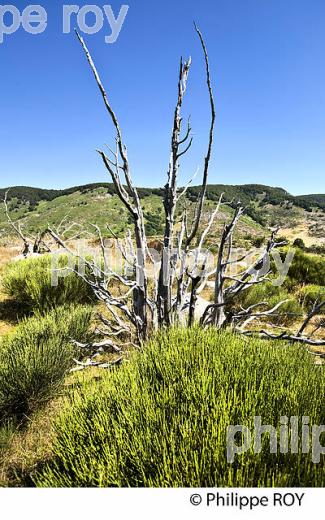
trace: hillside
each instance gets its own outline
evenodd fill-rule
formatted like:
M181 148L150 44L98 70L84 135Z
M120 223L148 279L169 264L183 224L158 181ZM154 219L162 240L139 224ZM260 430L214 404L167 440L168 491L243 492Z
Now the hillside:
M245 204L262 197L264 202L276 205L286 202L290 202L307 210L311 210L317 208L325 210L325 194L315 194L294 196L290 194L285 190L281 188L255 184L239 185L227 185L217 184L215 185L208 185L207 192L207 196L212 200L219 197L221 193L225 193L225 195L229 200L233 199L240 200ZM95 189L100 188L106 189L108 194L115 194L115 190L112 183L93 183L60 190L48 189L20 186L10 188L8 199L16 199L25 202L29 202L30 206L35 206L41 201L51 201L59 197L72 194L77 192L86 193ZM164 191L160 188L137 188L141 198L152 195L156 195L161 196ZM188 188L188 197L195 197L200 189L200 186ZM8 188L0 188L0 199L3 199L4 195Z
M118 234L123 234L129 223L129 216L115 193L114 186L108 182L73 187L62 190L47 190L23 186L11 188L8 194L9 207L12 219L20 222L26 232L32 233L48 225L56 227L66 217L67 222L79 223L85 230L91 230L90 224L96 222L108 236L107 224ZM215 205L221 194L225 194L225 198L233 208L239 200L246 208L246 215L243 219L239 231L242 239L250 239L268 234L268 226L280 225L283 229L283 234L293 239L298 236L302 236L308 245L319 245L323 243L325 218L325 195L321 194L317 195L293 196L283 189L253 184L235 186L229 185L209 185L207 191L206 218L209 212ZM163 231L161 215L163 190L158 188L138 188L139 194L143 204L148 236L160 235ZM200 186L189 187L185 200L189 208L189 215L194 206ZM0 229L2 239L11 234L2 206L0 210ZM212 235L219 231L223 222L229 218L231 208L224 207ZM0 192L0 199L4 198L6 190L4 187Z

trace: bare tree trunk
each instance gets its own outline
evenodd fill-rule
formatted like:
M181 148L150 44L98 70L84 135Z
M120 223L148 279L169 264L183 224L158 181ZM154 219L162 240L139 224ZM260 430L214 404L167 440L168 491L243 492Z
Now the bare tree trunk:
M197 202L194 219L189 233L187 233L187 228L186 224L187 218L185 213L184 221L185 225L184 226L186 233L182 262L186 263L186 259L191 245L198 233L201 221L206 194L208 176L211 159L214 136L214 132L216 116L215 105L211 81L210 67L208 54L206 46L201 32L195 24L195 28L200 40L204 56L206 68L206 81L209 95L211 114L210 128L207 153L204 162L204 168L201 189ZM175 306L176 315L180 312L187 284L185 283L184 278L186 267L184 264L177 281L177 294ZM181 235L180 248L183 246L183 235ZM221 198L218 207L219 208L221 202Z
M110 174L118 195L120 199L128 211L133 221L134 225L135 240L137 249L134 261L134 265L136 284L133 290L133 308L136 318L138 336L140 341L146 339L148 330L147 307L147 302L148 298L147 291L148 285L145 265L147 253L147 245L145 232L144 219L142 208L137 190L133 185L131 178L130 170L126 147L123 141L122 134L118 120L111 106L97 70L87 47L82 37L77 33L80 42L93 73L105 105L116 131L116 151L111 151L113 157L113 161L102 151L98 151L107 169ZM122 169L127 186L128 191L123 187L120 177L120 171ZM130 200L129 193L133 199ZM120 167L120 160L123 162Z
M172 135L171 150L168 175L168 181L165 187L164 199L165 221L164 244L159 277L158 292L158 318L160 326L164 324L168 326L172 323L172 287L173 283L172 268L172 252L174 245L174 236L175 216L177 200L177 181L179 170L179 158L188 151L192 143L192 137L184 151L180 152L180 146L188 140L190 135L190 126L188 125L187 133L183 139L180 138L182 122L181 115L181 109L186 89L189 71L191 63L191 59L184 62L181 58L178 85L178 97L174 115L174 119Z
M229 225L226 225L223 231L219 247L218 258L215 280L215 295L214 300L215 306L211 320L218 329L225 325L227 318L225 311L225 283L226 279L225 274L228 266L231 261L232 247L232 239L234 230L239 219L243 212L244 211L239 205L232 220ZM226 248L228 248L227 254L226 252ZM225 260L225 253L227 257Z
M195 312L197 301L198 296L197 293L197 289L201 280L200 276L196 276L198 277L192 277L191 292L189 309L188 324L189 327L192 327L194 323L195 319Z

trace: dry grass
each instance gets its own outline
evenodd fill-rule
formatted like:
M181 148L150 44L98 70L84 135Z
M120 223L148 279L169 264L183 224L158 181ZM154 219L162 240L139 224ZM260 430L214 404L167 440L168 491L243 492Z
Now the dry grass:
M1 320L0 321L0 336L2 336L12 331L14 327L13 325Z
M94 381L100 381L104 376L106 371L99 369L93 369L69 374L66 379L64 395L50 402L41 410L33 416L29 418L22 429L17 428L12 435L7 448L0 456L0 487L27 487L32 486L31 475L51 457L54 434L53 423L60 411L64 406L65 401L81 388L85 389L89 385L93 385Z
M2 267L21 252L19 246L14 246L10 247L0 246L0 268Z
M52 427L52 423L60 409L62 402L62 398L51 402L43 409L26 422L22 430L18 429L13 433L7 448L0 458L0 487L27 487L32 485L30 476L37 467L49 458L51 454L51 448L54 436L54 432Z
M293 228L281 228L280 232L281 236L285 237L290 242L294 242L294 239L301 238L307 247L311 247L315 245L320 245L318 246L324 245L324 239L310 234L308 222L302 222Z

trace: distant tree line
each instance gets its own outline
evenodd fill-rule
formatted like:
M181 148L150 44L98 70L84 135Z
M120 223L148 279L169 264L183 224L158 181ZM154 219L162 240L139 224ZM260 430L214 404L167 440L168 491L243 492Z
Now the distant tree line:
M234 209L239 199L247 209L247 214L259 223L263 224L261 216L256 212L251 204L255 200L260 200L262 205L270 204L275 205L290 203L303 208L307 211L311 211L314 207L325 211L325 194L293 196L284 189L256 184L238 185L222 185L220 184L212 185L207 185L207 200L218 201L223 192L226 199L232 202ZM106 189L108 194L115 195L116 191L113 183L93 183L60 190L48 189L44 189L20 186L11 188L8 194L8 200L17 199L19 201L28 202L31 207L36 207L40 201L51 201L59 197L72 194L78 192L85 194L97 189L102 188ZM153 195L163 197L164 192L163 188L137 188L140 200ZM196 201L201 188L198 186L188 187L187 198L192 201ZM0 199L4 198L6 189L0 189Z

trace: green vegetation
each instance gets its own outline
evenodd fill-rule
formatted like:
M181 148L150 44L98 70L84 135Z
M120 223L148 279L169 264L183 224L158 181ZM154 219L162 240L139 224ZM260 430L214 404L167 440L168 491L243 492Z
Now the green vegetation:
M242 424L253 430L253 416L260 416L263 423L279 428L281 416L309 416L312 424L324 424L325 414L323 403L325 385L323 368L315 365L313 357L301 346L238 336L228 331L193 329L163 331L136 353L132 353L119 369L68 374L76 359L86 355L71 343L71 338L87 343L95 336L91 333L92 307L80 305L94 302L93 292L87 284L74 273L58 278L58 287L51 287L51 255L10 263L1 272L5 294L1 303L2 319L15 313L26 316L13 331L0 339L0 462L5 468L0 481L8 483L15 469L15 458L12 453L26 433L26 445L38 446L37 427L41 429L42 447L36 455L29 453L21 466L21 476L14 479L15 485L62 486L305 486L324 485L324 458L319 465L312 463L311 454L270 454L267 436L260 454L248 451L229 464L226 458L227 426ZM109 215L113 232L123 235L128 224L128 216L110 184L85 186L58 191L17 188L11 191L10 208L13 219L19 220L26 231L37 232L40 222L59 223L67 214L85 230L90 222L96 222L104 230ZM234 304L245 308L265 300L270 308L287 299L276 315L257 321L258 329L271 324L296 330L296 323L324 293L325 267L322 256L308 254L307 242L295 240L296 253L284 286L277 287L270 283L249 287ZM307 218L302 208L313 211L312 219L321 212L322 196L297 202L284 190L255 185L241 186L208 186L205 220L223 191L226 200L241 201L249 208L234 236L235 247L260 247L267 242L265 225L282 218L286 223L289 208L289 228L298 216ZM161 190L141 189L147 235L155 238L148 242L151 247L162 247L159 238L163 232ZM226 205L209 236L212 251L217 252L216 243L224 222L229 220L233 210ZM188 190L189 222L193 214L197 191L195 187ZM120 354L102 351L97 359L106 363L116 359ZM310 323L313 328L319 327L316 336L321 337L321 317ZM58 268L63 269L67 266L67 256L61 255ZM209 299L213 289L208 288L203 297ZM56 416L54 432L50 421Z
M298 238L294 240L293 245L295 247L299 248L303 250L305 249L305 245L304 241L300 238Z
M73 358L78 356L78 353L71 343L71 338L82 340L87 337L91 318L91 308L79 306L71 307L61 307L44 316L38 314L31 318L23 320L14 332L3 338L0 344L0 423L13 418L20 420L26 417L41 405L54 396L63 383L67 370L71 367Z
M111 183L93 183L59 190L49 189L45 189L21 186L10 188L8 195L9 200L17 199L18 203L27 202L33 206L37 206L38 203L42 201L52 201L59 197L72 194L78 192L86 194L94 190L103 188L107 194L115 195L116 191L114 185ZM141 199L151 195L162 195L163 190L159 188L138 188L138 192ZM4 198L7 189L1 187L0 192L0 199Z
M153 236L158 235L162 236L164 231L164 223L161 217L161 216L162 215L146 213L148 214L145 214L146 221L146 225L145 227L147 236Z
M295 198L295 204L299 205L305 209L310 211L313 207L317 207L320 209L325 210L325 195L317 194L309 194L311 195L297 196Z
M19 303L21 310L27 313L38 311L44 313L59 305L70 303L80 304L90 302L94 300L93 292L88 284L76 274L72 272L68 273L65 277L59 276L57 286L53 286L52 281L52 258L49 254L38 257L26 259L8 264L5 269L3 274L2 283L4 291L9 297ZM66 255L62 255L56 259L57 269L62 269L68 265L68 259Z
M253 431L253 416L261 416L262 423L279 427L281 416L310 416L310 424L324 424L325 416L323 401L325 386L324 372L314 364L310 355L301 347L253 339L247 340L230 333L195 328L184 330L170 330L159 335L120 369L106 374L101 381L79 390L67 405L57 422L52 461L33 478L38 486L134 486L174 487L269 486L319 486L324 484L324 459L318 464L312 463L311 454L270 454L268 439L265 435L261 453L254 453L252 448L229 465L226 458L227 430L229 425L246 425Z
M289 283L297 285L313 284L325 287L325 264L324 259L320 256L307 254L300 249L297 249L288 273Z
M11 188L8 195L10 212L13 220L19 220L25 230L33 234L40 230L40 222L44 223L44 229L48 225L56 227L68 214L70 221L79 222L81 236L82 230L93 231L89 223L96 222L107 236L107 215L110 214L110 225L114 232L123 235L128 224L127 215L116 193L113 185L109 183L98 183L74 187L63 190L42 190L37 188L21 187ZM254 235L254 228L269 225L277 225L281 222L284 227L289 227L297 221L303 222L304 210L311 212L319 211L318 219L322 220L325 209L325 195L318 195L294 197L281 188L274 188L267 186L250 184L241 186L223 185L207 185L207 193L208 209L218 201L220 196L224 192L224 200L231 201L231 206L235 207L239 199L246 208L246 214L251 218L247 223L247 232ZM148 235L154 236L161 233L163 200L163 190L159 188L138 188L138 192L143 204ZM186 195L190 208L197 199L200 187L189 187ZM2 208L0 206L0 227L7 229L7 234L12 234ZM5 190L0 188L0 201L4 196ZM74 236L78 230L74 228L71 232Z
M321 302L325 297L325 288L317 285L306 285L300 289L298 295L300 303L308 310L310 310L316 302Z
M295 295L291 294L282 286L279 287L275 286L270 282L266 282L260 285L254 285L250 288L242 292L240 297L236 301L236 306L240 306L247 308L262 302L267 302L268 307L256 309L260 311L274 308L280 302L285 301L273 316L267 317L267 322L273 322L281 325L285 324L289 324L295 321L303 315L303 309Z
M285 202L288 202L306 209L310 209L314 207L325 209L325 195L311 195L294 197L285 190L281 188L267 186L255 184L249 184L245 185L209 185L207 191L207 197L212 200L218 200L221 194L224 193L226 200L234 200L234 205L240 199L244 206L249 205L254 200L259 200L264 204L279 205ZM189 194L194 200L199 191L200 187L189 187Z
M269 323L281 325L288 325L296 321L303 316L303 314L310 311L313 304L318 300L320 301L325 295L325 264L324 260L321 256L309 254L301 249L297 248L287 276L283 285L279 287L273 285L271 281L259 285L255 285L241 293L240 297L235 300L235 304L238 309L240 306L247 308L261 302L267 302L270 309L276 306L276 304L282 301L287 301L277 311L274 316L270 316L265 320ZM267 310L262 308L258 310ZM285 248L285 255L287 251Z
M37 312L31 317L22 319L14 331L1 339L1 348L9 348L12 341L23 343L34 342L39 338L47 340L54 336L59 337L62 342L70 341L71 338L87 339L92 315L92 307L84 305L75 305L71 304L58 307L45 315Z
M65 375L71 363L71 351L57 338L52 337L48 342L39 337L35 343L21 346L18 342L13 342L10 350L1 352L0 361L0 421L9 417L20 419L28 415L54 395L62 383Z

